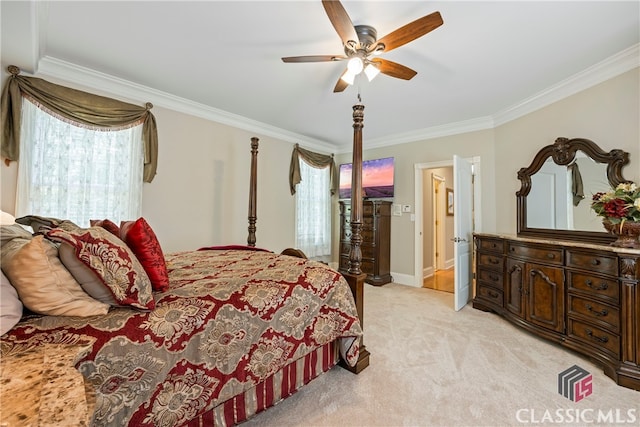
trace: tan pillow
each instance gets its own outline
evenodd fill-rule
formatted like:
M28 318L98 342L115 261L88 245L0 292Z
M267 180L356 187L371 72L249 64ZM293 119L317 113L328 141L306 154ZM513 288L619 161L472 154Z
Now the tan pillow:
M18 250L3 259L2 269L12 284L16 289L24 306L36 313L48 315L83 316L103 315L108 312L109 306L92 298L84 292L78 283L60 261L58 257L58 250L56 246L40 235L35 237Z

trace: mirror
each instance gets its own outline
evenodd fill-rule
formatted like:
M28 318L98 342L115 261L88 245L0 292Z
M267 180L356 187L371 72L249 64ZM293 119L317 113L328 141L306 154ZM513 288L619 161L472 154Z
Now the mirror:
M623 166L629 163L629 154L621 150L613 150L607 153L591 140L578 138L572 139L557 138L554 144L543 147L537 154L529 167L520 169L517 176L521 183L521 188L517 193L517 230L518 236L584 241L596 243L609 243L616 239L604 230L601 219L590 208L592 194L601 191L606 191L622 182L627 182L622 176L621 171Z

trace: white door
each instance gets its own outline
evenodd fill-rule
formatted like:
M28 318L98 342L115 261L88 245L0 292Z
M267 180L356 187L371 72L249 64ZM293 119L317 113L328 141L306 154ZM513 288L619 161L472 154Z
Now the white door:
M454 309L459 312L469 301L472 279L471 274L473 231L473 176L471 163L460 157L454 155L453 167L454 181L453 203L454 215L454 256L455 260L454 273Z

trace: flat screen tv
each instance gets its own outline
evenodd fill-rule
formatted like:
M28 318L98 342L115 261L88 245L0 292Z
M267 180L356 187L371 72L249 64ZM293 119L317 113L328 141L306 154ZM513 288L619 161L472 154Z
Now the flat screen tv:
M379 159L362 161L362 176L363 198L367 199L378 198L394 198L394 157L388 157ZM339 199L350 199L351 195L352 163L341 164L339 170Z

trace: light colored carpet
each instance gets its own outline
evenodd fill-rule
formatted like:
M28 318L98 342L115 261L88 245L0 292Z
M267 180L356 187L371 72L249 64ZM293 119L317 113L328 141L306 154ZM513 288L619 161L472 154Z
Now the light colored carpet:
M480 426L526 425L533 426L568 424L573 425L603 425L623 421L630 425L640 425L640 393L617 385L603 373L601 368L578 354L538 338L496 315L473 309L470 304L457 313L453 309L453 295L428 289L389 284L382 287L365 286L365 344L371 353L370 366L357 376L337 366L284 401L246 422L243 426ZM578 365L593 375L593 393L579 402L573 402L559 394L557 388L557 374L574 365Z

